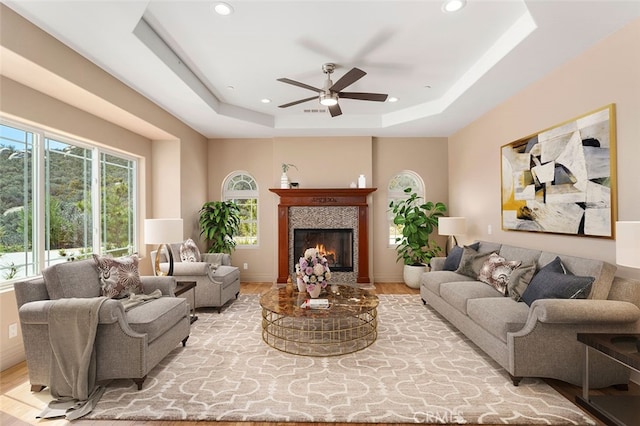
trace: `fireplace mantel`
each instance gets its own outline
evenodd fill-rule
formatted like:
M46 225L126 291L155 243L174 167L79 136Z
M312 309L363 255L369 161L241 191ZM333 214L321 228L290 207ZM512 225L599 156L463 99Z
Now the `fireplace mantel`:
M358 274L356 279L358 283L370 283L369 274L368 209L367 196L378 188L325 188L291 189L269 188L270 191L280 196L280 202L278 206L278 283L285 283L290 274L288 262L289 258L289 207L296 206L316 206L320 207L333 206L354 206L358 208L358 247L360 253L358 263Z

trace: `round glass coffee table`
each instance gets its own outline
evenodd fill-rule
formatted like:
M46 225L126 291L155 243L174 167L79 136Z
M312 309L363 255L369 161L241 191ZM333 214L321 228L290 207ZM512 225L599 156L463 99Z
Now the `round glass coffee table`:
M377 339L377 314L378 298L372 291L348 285L333 285L326 288L318 299L328 299L329 304L328 308L302 308L301 306L309 297L307 293L288 288L274 288L261 296L260 303L262 310L262 336L264 341L273 348L292 354L311 356L331 356L347 354L361 350L371 345Z

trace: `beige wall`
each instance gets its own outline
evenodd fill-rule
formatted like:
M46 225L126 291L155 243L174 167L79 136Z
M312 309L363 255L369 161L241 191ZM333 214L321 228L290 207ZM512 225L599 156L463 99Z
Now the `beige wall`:
M397 253L394 248L389 247L388 240L388 224L387 219L388 203L386 186L393 176L404 170L410 170L416 172L423 178L425 186L425 200L436 202L441 201L448 205L448 187L447 138L374 138L373 150L374 178L378 189L374 194L373 210L375 214L373 224L374 236L372 256L374 280L378 282L402 282L402 276L403 264L396 262ZM445 237L439 237L436 231L432 236L444 248Z
M185 236L192 235L197 226L197 211L206 199L207 142L204 137L136 92L16 14L5 6L0 4L0 47L4 61L0 78L0 113L2 117L44 128L56 133L89 141L132 155L139 159L139 199L138 224L146 217L183 217L185 221ZM24 359L21 336L8 340L8 326L12 323L19 323L14 291L0 292L0 371ZM63 96L73 92L74 106L42 93L43 90ZM147 256L141 261L141 274L151 274L151 266ZM162 136L163 141L154 141L144 133ZM140 235L141 256L146 256L146 248ZM126 124L141 129L139 133L122 127ZM104 111L104 117L92 114L85 111ZM15 78L8 78L5 72Z
M613 240L523 232L502 231L500 219L500 146L612 103L616 103L617 117L617 138L618 216L619 220L640 220L640 180L638 170L640 149L640 20L636 21L546 76L449 138L449 197L452 214L468 217L469 231L464 240L486 239L581 256L599 258L615 264L615 244ZM640 277L639 271L619 267L619 275ZM494 233L488 235L487 228L491 224Z
M260 188L259 222L260 246L252 249L238 248L233 254L231 263L241 268L241 281L275 282L277 272L277 206L280 198L267 189L280 187L281 163L295 164L298 170L292 168L287 172L291 181L299 182L301 187L314 188L346 188L362 174L366 174L367 186L378 188L369 198L370 276L375 282L402 282L402 265L395 262L397 252L387 244L387 202L386 185L392 176L403 170L412 170L420 174L425 181L428 200L447 202L447 138L441 138L298 137L266 139L214 139L209 141L209 196L212 201L221 199L221 184L228 174L236 170L245 170L255 177ZM243 271L244 262L250 267Z

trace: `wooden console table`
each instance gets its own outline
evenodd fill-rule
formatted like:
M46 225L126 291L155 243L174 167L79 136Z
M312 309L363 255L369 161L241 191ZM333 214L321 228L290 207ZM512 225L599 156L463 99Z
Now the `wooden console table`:
M630 395L603 395L597 396L589 395L589 352L595 350L631 369L640 372L640 355L639 348L640 334L577 333L577 340L585 344L585 364L583 372L583 389L582 396L576 396L576 402L608 425L619 426L636 426L640 420L640 396Z

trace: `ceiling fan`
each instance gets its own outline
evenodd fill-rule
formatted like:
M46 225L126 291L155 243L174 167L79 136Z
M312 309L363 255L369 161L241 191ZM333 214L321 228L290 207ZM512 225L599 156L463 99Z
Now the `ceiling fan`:
M319 95L287 103L279 106L281 108L285 108L312 100L318 99L322 105L327 106L332 117L338 116L342 114L341 108L338 103L339 98L360 100L382 102L386 101L388 95L386 94L355 92L342 92L346 87L354 83L366 75L364 71L354 67L344 75L334 84L330 78L336 66L334 63L327 63L322 66L323 71L327 76L323 88L321 89L293 80L286 78L280 78L276 80L317 92Z

